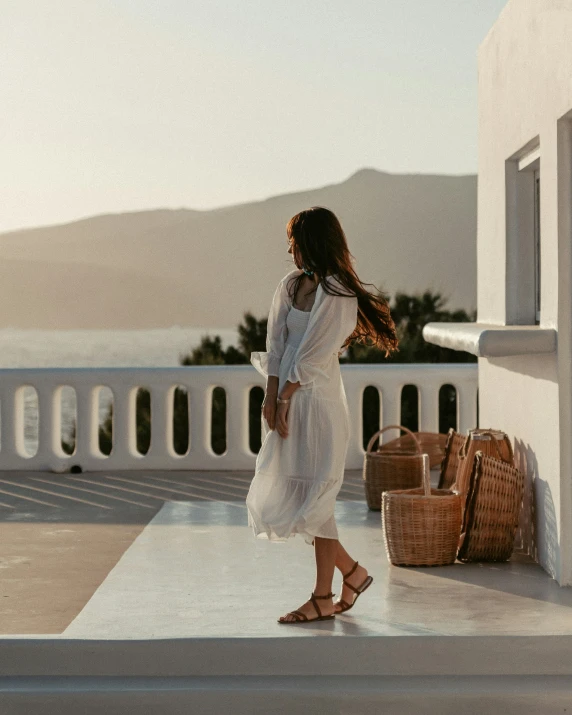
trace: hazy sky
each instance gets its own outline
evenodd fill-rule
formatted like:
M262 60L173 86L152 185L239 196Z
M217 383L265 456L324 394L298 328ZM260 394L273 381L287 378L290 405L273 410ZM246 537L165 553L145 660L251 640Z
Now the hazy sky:
M68 221L93 214L161 207L209 208L342 181L363 166L392 172L467 173L476 172L476 51L507 0L101 0L0 0L0 230Z

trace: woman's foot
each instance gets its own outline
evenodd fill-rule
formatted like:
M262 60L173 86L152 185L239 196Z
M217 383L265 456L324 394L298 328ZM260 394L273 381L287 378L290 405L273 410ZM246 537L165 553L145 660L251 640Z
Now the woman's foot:
M335 612L333 601L333 594L326 596L313 595L318 605L318 611L311 598L298 609L283 616L278 619L280 623L289 622L306 622L301 614L303 614L309 621L314 620L321 616L332 616Z
M341 592L340 599L334 603L334 613L339 614L344 610L343 604L340 602L343 601L350 606L353 604L358 595L344 583ZM354 571L348 576L343 579L356 589L364 583L369 575L367 570L362 566L358 564Z

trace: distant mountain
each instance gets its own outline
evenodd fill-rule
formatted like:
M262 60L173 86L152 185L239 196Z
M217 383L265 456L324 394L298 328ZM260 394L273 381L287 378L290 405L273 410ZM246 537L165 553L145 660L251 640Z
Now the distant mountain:
M0 233L0 327L59 329L94 328L118 329L180 326L235 328L246 309L265 317L277 281L293 267L287 251L285 225L296 212L314 205L327 206L339 216L360 278L392 294L397 290L413 292L432 288L449 297L448 308L476 308L476 176L396 175L363 168L341 183L208 211L163 209L92 217L62 225Z

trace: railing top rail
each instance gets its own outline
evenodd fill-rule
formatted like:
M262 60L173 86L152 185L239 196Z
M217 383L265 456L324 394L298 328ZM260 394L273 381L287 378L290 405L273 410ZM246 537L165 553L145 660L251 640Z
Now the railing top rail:
M83 375L96 372L101 373L117 374L133 372L174 373L186 373L190 371L196 371L215 372L228 370L250 372L254 369L252 365L202 365L165 367L161 366L106 366L68 367L26 367L0 368L0 376L12 376L39 373L58 375L65 374L72 374ZM477 363L342 363L341 368L348 371L369 371L381 368L385 371L417 371L430 372L472 371L477 369Z

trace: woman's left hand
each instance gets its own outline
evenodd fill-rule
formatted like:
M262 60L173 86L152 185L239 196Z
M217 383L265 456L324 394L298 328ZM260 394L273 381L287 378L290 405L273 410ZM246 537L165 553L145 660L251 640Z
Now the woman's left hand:
M276 430L281 437L286 438L288 435L288 415L289 411L290 403L284 403L278 402L276 412Z

